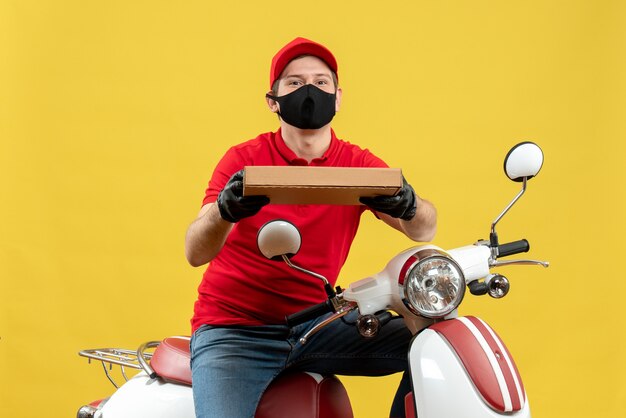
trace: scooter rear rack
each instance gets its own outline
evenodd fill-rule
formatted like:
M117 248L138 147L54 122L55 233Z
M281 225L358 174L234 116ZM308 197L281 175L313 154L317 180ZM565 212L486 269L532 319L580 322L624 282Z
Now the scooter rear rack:
M148 375L152 375L154 372L147 362L152 358L152 352L146 352L147 349L157 347L161 341L151 341L141 345L137 350L133 350L118 348L105 348L81 350L78 354L83 357L87 357L90 364L92 360L99 361L102 365L106 376L111 383L117 388L119 387L110 374L110 370L112 370L114 365L120 366L121 373L125 381L129 380L126 374L125 368L137 369L145 371Z

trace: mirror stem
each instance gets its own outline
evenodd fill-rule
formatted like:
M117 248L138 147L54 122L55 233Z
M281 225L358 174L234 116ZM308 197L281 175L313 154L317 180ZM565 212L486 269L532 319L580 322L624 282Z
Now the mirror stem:
M527 182L527 177L523 177L523 185L522 189L508 205L503 211L493 222L491 226L491 234L495 235L496 233L495 229L496 225L502 218L518 200L519 200L526 190Z
M526 190L527 182L527 177L523 177L523 182L522 189L507 206L493 222L491 226L490 239L490 246L492 254L492 261L496 260L499 254L498 253L499 242L497 233L495 229L497 224L502 218L521 197Z
M301 272L308 274L319 279L323 281L326 293L329 298L333 298L337 295L334 290L328 281L325 277L319 274L305 269L296 265L291 262L287 255L281 255L286 264L290 267Z

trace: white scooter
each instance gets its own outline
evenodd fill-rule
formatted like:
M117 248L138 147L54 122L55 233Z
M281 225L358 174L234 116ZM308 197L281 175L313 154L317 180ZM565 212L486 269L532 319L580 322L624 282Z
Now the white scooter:
M286 318L292 326L329 313L328 317L302 337L301 343L306 344L309 338L331 322L358 308L359 316L356 327L364 338L374 338L381 327L396 315L402 316L408 328L414 335L408 355L413 392L405 399L406 417L435 418L530 417L529 404L521 378L511 355L502 341L484 321L473 316L459 317L457 311L467 286L472 294L502 298L509 292L509 281L504 276L490 272L492 268L516 264L549 266L546 261L526 260L502 261L498 258L529 251L529 243L525 239L500 245L495 226L525 192L528 180L538 174L544 161L542 151L535 143L524 142L512 147L505 159L504 167L508 178L522 183L522 189L492 224L489 240L480 240L474 244L445 251L433 245L413 247L395 256L380 273L353 283L346 289L332 289L325 277L295 265L288 259L300 249L300 234L294 225L281 219L262 226L257 238L259 249L269 259L282 259L293 268L319 278L324 284L328 297L326 301ZM109 372L113 364L119 365L126 381L111 397L80 407L77 418L194 418L189 361L189 339L185 337L169 337L162 341L144 343L137 351L113 348L82 350L79 355L102 362L107 377L116 385ZM336 377L297 372L279 376L266 391L257 410L255 418L352 418L353 414L345 389ZM126 379L125 368L140 369L132 379Z

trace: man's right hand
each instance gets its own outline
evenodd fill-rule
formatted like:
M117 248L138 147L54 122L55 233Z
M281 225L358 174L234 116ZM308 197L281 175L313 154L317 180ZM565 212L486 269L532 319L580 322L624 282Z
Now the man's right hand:
M221 217L228 222L235 223L242 219L256 214L264 206L271 202L267 196L243 196L243 175L244 171L240 170L233 175L218 196L217 203Z

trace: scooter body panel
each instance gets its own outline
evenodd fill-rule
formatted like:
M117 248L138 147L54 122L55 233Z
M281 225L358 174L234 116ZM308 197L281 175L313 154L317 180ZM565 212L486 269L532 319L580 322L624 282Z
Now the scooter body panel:
M143 417L158 418L195 418L192 390L189 386L163 382L159 379L151 379L143 372L135 376L119 388L108 400L100 412L100 418L139 418Z
M468 370L462 359L472 358L479 361L476 349L481 343L466 341L462 345L451 343L447 338L453 339L458 330L452 329L442 333L435 325L419 333L412 342L409 353L409 364L413 386L417 415L426 418L449 418L463 416L478 418L512 417L519 418L531 418L529 405L520 380L521 392L517 403L512 408L513 403L505 402L498 396L515 398L515 394L511 395L515 388L506 389L506 386L498 385L497 373L491 374L494 366L489 364L487 360L480 365L480 372ZM458 318L438 324L454 321L467 322L467 318ZM497 393L505 391L510 393Z

